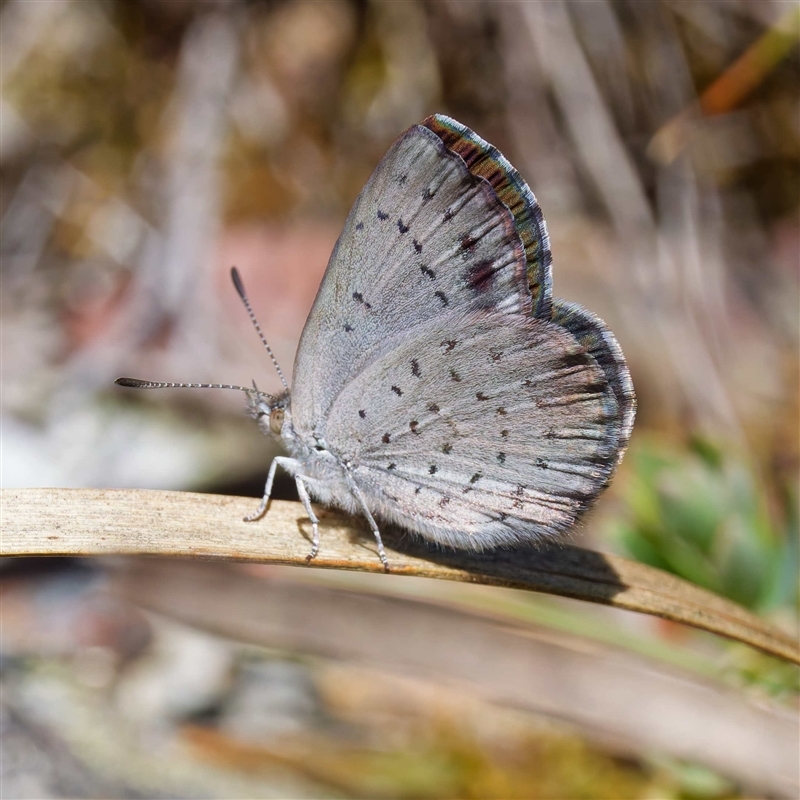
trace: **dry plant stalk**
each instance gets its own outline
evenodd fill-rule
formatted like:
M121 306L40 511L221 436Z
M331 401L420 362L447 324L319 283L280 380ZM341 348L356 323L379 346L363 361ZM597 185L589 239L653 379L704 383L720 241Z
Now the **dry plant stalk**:
M2 514L1 556L69 556L142 555L246 561L301 566L307 563L311 527L300 504L273 500L267 516L258 523L246 523L241 519L252 510L253 499L166 491L75 489L4 489L0 495ZM663 617L742 642L786 660L800 664L800 648L794 639L732 602L664 572L616 556L567 545L547 549L503 551L475 554L436 550L389 527L384 537L392 573L509 587L570 597ZM314 567L379 572L384 570L373 548L372 536L358 521L326 510L319 510L322 550L312 563Z

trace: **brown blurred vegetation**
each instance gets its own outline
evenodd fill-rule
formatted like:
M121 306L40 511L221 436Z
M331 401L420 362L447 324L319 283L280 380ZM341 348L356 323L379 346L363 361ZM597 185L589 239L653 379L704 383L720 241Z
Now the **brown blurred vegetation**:
M5 484L260 489L270 452L241 411L241 399L221 392L125 396L110 387L120 373L157 379L277 384L227 280L235 262L285 371L347 209L394 137L432 112L447 112L499 147L528 180L546 215L553 245L555 293L588 306L610 324L628 357L640 403L629 457L583 534L589 546L615 547L725 594L797 628L798 349L800 223L800 17L796 4L777 0L536 2L331 0L326 2L7 1L0 8L0 107L3 475ZM728 796L730 785L643 770L634 789L622 765L610 784L559 784L563 796L638 796L663 790L690 796ZM797 682L748 657L725 656L741 667L737 682L765 680L779 694ZM587 766L579 746L550 743L557 756L596 774L612 767ZM486 751L467 731L447 755L447 770L472 746L479 762ZM481 796L517 791L517 773L509 768Z

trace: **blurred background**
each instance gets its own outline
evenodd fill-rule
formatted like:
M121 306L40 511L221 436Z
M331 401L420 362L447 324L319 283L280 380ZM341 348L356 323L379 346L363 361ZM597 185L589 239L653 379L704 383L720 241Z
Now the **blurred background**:
M773 0L625 0L506 2L448 0L283 2L8 0L0 6L0 249L2 273L2 480L4 487L141 487L260 495L273 451L233 392L132 392L111 385L120 374L166 381L237 383L276 392L281 386L230 284L229 269L238 265L257 315L285 371L290 372L300 332L349 207L395 136L433 112L448 113L497 146L527 179L546 215L554 257L554 292L603 316L618 337L631 368L640 408L628 456L576 541L658 566L743 604L789 631L797 632L800 258L800 14L796 3ZM214 634L139 609L135 598L148 584L143 566L122 595L113 591L117 565L2 562L3 797L731 797L778 791L648 737L657 730L680 741L680 720L642 716L639 745L618 733L612 719L587 731L569 711L488 703L467 689L374 669L335 651L332 659L218 625ZM554 658L565 675L580 643L598 647L597 659L648 658L641 670L672 669L744 701L796 704L797 673L766 657L673 625L567 601L392 578L251 567L247 579L317 591L400 592L398 603L423 601L526 622L533 637L576 636ZM279 613L256 588L231 617ZM498 653L472 652L489 677ZM403 631L383 607L385 636ZM194 582L198 596L209 591L206 573ZM582 696L615 690L587 683Z

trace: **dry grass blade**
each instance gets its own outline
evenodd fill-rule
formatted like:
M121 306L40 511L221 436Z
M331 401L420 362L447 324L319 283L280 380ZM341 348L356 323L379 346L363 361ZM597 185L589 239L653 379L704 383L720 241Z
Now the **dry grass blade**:
M129 490L41 489L8 489L2 491L2 556L91 556L119 554L210 558L305 566L308 549L308 522L299 503L273 501L266 518L258 523L244 523L241 518L252 511L253 499L177 492ZM561 595L659 616L737 640L789 661L800 663L800 648L795 640L733 603L668 574L621 558L567 545L546 550L500 551L476 555L435 550L388 529L384 536L392 573L504 586ZM313 566L376 572L382 570L369 533L354 521L326 511L321 512L322 549Z

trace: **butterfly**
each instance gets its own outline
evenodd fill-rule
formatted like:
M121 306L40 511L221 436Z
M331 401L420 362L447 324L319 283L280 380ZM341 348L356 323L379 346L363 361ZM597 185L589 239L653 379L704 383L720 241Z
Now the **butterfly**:
M284 392L274 396L253 388L216 384L182 384L119 378L116 383L139 388L187 387L240 389L248 395L250 411L266 434L279 438L289 455L273 459L260 505L249 521L265 514L278 467L292 475L313 530L310 560L319 552L319 530L311 499L367 518L382 562L389 569L378 522L389 521L440 545L477 551L548 541L570 529L608 484L628 445L637 406L630 374L618 342L603 321L579 305L552 297L552 261L545 222L539 205L523 178L497 149L454 119L437 114L406 130L387 151L354 204L335 247L299 343L290 390L251 309L237 271L232 279L284 383Z

